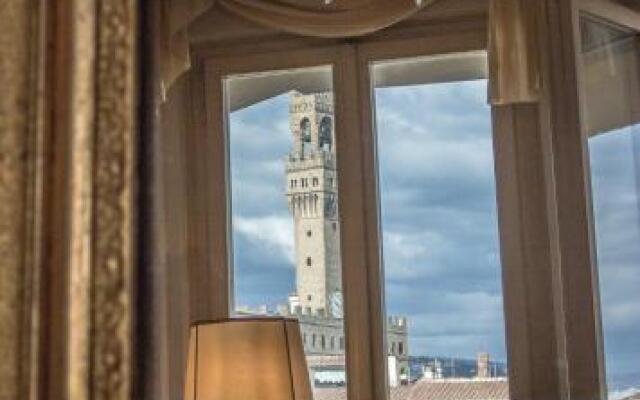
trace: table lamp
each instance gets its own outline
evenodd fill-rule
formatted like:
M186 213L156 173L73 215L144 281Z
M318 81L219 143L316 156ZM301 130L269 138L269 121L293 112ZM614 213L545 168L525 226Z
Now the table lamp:
M286 318L237 318L196 323L191 326L184 400L312 400L312 396L307 367L300 335L298 320Z

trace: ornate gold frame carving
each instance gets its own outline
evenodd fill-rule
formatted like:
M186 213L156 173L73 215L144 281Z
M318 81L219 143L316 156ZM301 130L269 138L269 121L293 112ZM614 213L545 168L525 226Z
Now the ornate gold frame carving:
M134 271L133 241L134 201L135 108L136 86L136 0L102 0L97 7L96 120L94 143L93 184L94 196L92 274L92 336L91 340L92 370L90 378L92 399L125 399L131 396L132 360L133 287L132 282Z
M132 399L133 360L135 183L137 64L137 2L133 0L73 0L57 3L41 0L7 0L0 9L0 115L0 360L0 399ZM45 78L54 79L62 76L67 82L64 93L53 96ZM62 256L55 260L44 256L46 246L54 246ZM47 210L60 215L58 226L47 218ZM70 24L50 22L65 12ZM43 278L55 268L56 283ZM45 180L55 168L56 183ZM53 188L65 195L60 199L54 198ZM50 146L54 135L63 145ZM52 317L48 304L55 304Z

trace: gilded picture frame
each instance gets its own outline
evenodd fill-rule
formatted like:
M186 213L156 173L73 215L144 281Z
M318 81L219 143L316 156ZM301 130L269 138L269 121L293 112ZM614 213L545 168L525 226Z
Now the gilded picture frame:
M136 188L137 94L137 2L133 0L72 0L52 3L45 0L8 0L0 10L0 86L4 94L0 98L0 358L0 399L129 399L133 392L133 367Z

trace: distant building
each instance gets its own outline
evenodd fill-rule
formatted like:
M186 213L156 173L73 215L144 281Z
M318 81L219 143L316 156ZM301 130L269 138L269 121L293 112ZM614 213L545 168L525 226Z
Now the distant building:
M485 352L478 354L477 363L477 378L487 378L491 377L489 361L489 354Z
M340 229L338 213L338 180L336 164L333 97L331 93L303 94L292 91L290 99L290 128L293 138L293 148L285 158L286 180L286 200L294 222L296 289L288 298L288 305L278 305L274 313L263 307L258 313L296 316L300 322L302 338L312 381L316 387L339 387L345 385L345 342L343 320L342 269L340 250ZM409 358L407 318L391 316L387 321L387 338L390 376L389 381L391 386L396 386L409 380ZM236 311L240 313L255 314L256 310L240 307Z
M425 374L422 378L413 383L390 388L390 400L509 400L509 387L507 378L503 377L495 378L477 376L470 378L434 378ZM332 388L330 389L322 389L314 391L314 400L347 400L347 391L343 388ZM489 371L482 371L483 365L489 365L488 353L481 353L477 360L478 375L488 373Z
M399 386L394 388L390 388L390 400L509 400L509 392L508 383L506 378L495 378L483 380L457 379L448 378L450 379L436 380L432 381L426 380L420 380L411 385ZM347 400L347 394L344 388L319 389L314 392L314 400Z
M314 400L346 400L345 341L343 320L342 269L340 250L340 232L338 206L338 179L336 165L333 100L331 94L323 93L306 95L293 91L290 100L290 129L293 136L293 148L285 160L287 204L294 221L295 262L296 282L295 290L288 298L288 304L279 304L274 311L264 306L253 309L238 306L237 313L294 316L299 320L302 338L314 391ZM439 359L427 359L418 362L419 371L410 376L408 337L408 320L404 317L391 316L386 320L389 381L391 400L508 400L508 383L506 377L497 377L487 353L479 353L475 363L466 366L471 375L452 374Z
M293 148L286 160L286 195L289 209L294 219L295 246L296 292L289 297L289 311L299 318L310 369L317 385L339 385L345 383L344 370L344 354L342 278L338 205L338 180L336 163L333 97L331 93L318 93L306 95L293 91L290 99L290 129L293 136ZM390 382L394 385L408 379L408 344L406 318L390 317L387 326L387 337L389 350Z

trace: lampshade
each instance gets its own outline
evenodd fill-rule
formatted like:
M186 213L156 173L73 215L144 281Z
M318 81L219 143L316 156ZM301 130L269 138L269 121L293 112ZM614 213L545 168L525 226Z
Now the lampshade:
M284 318L242 318L196 323L191 328L184 400L312 400L312 396L306 363L297 320Z

